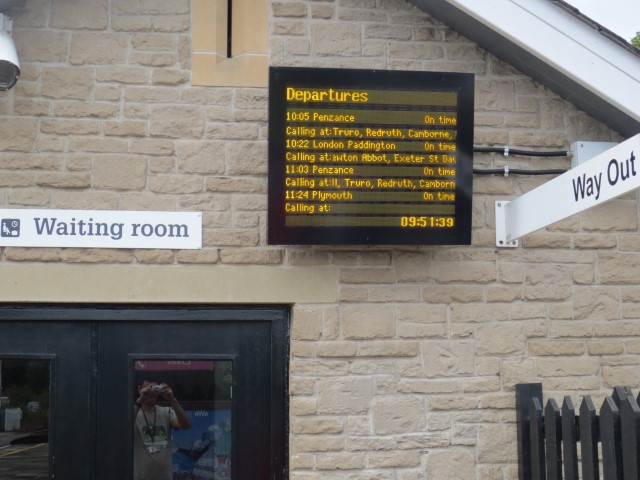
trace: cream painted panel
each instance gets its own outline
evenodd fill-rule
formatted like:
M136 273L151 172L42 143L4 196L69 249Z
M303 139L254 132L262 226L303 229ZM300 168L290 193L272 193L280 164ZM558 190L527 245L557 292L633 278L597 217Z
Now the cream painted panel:
M250 0L234 1L232 8L232 58L227 58L227 2L223 0L193 0L192 5L192 85L201 86L268 87L268 0Z
M292 268L191 266L123 266L45 264L2 264L0 268L0 302L58 302L155 303L159 302L178 303L334 303L338 300L338 269L334 267L296 267Z
M268 84L268 60L266 56L245 55L228 59L220 57L216 55L204 54L194 54L192 57L192 84L203 86L225 86L248 87L266 87Z
M264 53L268 50L268 3L264 0L237 0L233 2L232 31L233 38L232 43L233 55Z
M193 12L192 19L192 52L202 52L215 53L226 58L227 50L227 0L193 0L192 5Z

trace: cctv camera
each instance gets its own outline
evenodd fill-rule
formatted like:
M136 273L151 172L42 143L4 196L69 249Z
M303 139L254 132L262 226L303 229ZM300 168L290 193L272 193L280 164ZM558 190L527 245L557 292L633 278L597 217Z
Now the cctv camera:
M5 91L13 87L16 83L20 75L20 69L15 45L10 35L6 32L0 30L0 91Z

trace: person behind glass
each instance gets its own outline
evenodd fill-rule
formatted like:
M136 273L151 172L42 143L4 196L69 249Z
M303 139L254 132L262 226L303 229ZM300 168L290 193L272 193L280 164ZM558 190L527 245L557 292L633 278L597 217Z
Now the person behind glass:
M178 429L190 429L190 422L185 412L175 397L171 388L165 384L160 384L154 381L145 380L138 387L138 397L134 406L134 480L172 480L172 450L170 442L171 438L171 427ZM168 402L168 406L157 405L160 398Z

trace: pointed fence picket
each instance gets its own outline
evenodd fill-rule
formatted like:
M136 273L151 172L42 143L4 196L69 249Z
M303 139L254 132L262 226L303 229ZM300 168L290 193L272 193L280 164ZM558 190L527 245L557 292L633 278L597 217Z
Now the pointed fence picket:
M544 407L541 384L518 384L516 390L519 480L640 480L640 394L636 398L629 387L615 387L611 396L606 397L598 412L590 396L583 397L577 414L571 398L566 396L560 408L554 399L549 399Z

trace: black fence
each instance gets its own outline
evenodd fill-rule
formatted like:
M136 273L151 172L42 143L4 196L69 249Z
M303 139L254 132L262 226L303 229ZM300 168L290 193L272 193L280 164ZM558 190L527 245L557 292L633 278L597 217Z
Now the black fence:
M542 384L521 384L516 386L519 480L600 480L640 480L640 395L636 398L628 387L615 387L611 396L606 397L598 412L590 397L584 397L577 412L570 397L565 397L560 408L554 399L549 399L543 407Z

